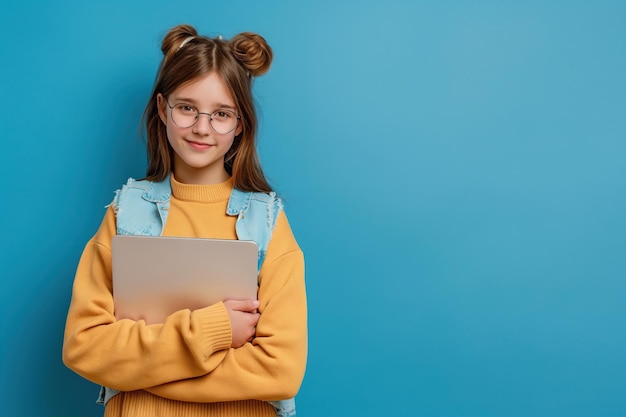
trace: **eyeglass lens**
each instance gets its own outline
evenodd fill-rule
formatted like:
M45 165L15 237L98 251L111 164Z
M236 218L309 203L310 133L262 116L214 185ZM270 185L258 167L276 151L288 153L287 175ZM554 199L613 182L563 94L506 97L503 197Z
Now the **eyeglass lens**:
M224 134L232 131L236 127L238 120L237 115L233 112L229 110L218 110L209 115L212 128L218 133ZM188 105L180 104L172 106L172 118L175 124L183 128L187 128L193 126L197 121L200 114L197 108Z

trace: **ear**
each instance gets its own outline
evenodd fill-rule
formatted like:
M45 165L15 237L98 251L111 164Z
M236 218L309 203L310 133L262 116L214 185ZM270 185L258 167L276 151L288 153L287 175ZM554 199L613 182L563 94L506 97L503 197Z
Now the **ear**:
M167 118L166 105L167 105L166 101L164 97L161 93L158 93L157 98L157 107L159 116L163 124L167 124Z
M243 129L243 126L242 121L243 120L239 119L236 130L235 131L235 135L233 136L239 136L241 133Z

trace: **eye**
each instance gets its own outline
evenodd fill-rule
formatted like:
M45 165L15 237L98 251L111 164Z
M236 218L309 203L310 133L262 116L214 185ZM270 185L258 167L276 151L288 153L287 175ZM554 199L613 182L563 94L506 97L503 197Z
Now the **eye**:
M231 112L226 110L218 110L213 114L214 118L215 118L222 120L226 120L235 117L234 113Z
M196 111L195 107L188 105L184 104L180 104L175 107L181 112L184 113L192 114L196 112Z

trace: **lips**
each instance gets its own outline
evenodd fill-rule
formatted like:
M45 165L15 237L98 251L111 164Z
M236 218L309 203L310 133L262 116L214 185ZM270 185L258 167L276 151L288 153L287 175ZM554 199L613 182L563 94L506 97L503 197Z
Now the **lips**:
M200 142L191 141L187 140L188 145L194 149L199 150L205 150L215 145L213 145Z

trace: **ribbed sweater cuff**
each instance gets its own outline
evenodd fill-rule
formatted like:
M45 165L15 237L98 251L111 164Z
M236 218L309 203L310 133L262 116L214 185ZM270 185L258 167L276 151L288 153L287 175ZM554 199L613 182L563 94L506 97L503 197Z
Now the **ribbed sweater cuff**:
M229 315L223 303L219 302L211 306L194 311L194 320L199 328L205 342L204 352L207 358L213 353L222 350L230 348L232 341L232 334Z

